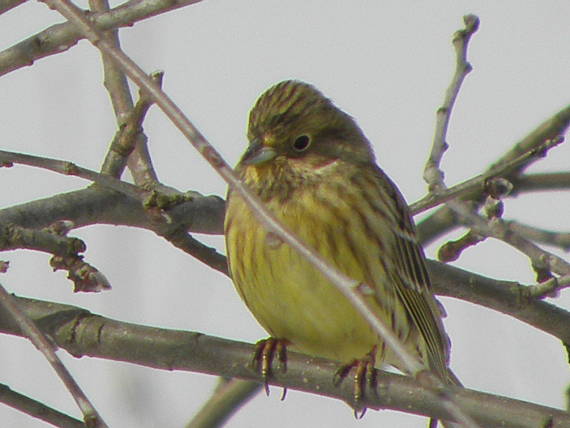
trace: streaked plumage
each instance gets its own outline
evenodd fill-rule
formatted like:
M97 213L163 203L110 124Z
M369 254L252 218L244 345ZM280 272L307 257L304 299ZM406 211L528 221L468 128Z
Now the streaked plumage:
M373 287L376 295L370 297L378 313L414 354L445 381L452 381L447 366L449 344L443 329L439 308L431 292L422 249L416 242L414 226L405 202L397 188L377 165L369 142L352 118L337 108L314 87L298 81L285 81L274 86L262 95L250 113L248 136L250 145L237 167L237 171L250 188L258 194L276 216L305 242L344 273ZM377 345L376 365L389 364L406 371L342 294L294 250L267 234L238 194L229 191L225 228L230 271L237 290L256 318L273 337L288 340L293 348L308 354L334 359L346 363L362 358Z

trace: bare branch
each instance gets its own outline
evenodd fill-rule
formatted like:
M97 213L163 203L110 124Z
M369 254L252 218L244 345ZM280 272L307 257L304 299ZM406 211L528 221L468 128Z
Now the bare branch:
M98 223L139 227L158 232L162 236L181 228L190 232L209 234L219 234L223 233L224 201L217 196L204 196L192 191L192 196L174 207L168 209L168 216L170 223L162 222L158 224L150 217L138 198L134 198L103 188L91 187L83 190L60 194L50 197L29 202L0 210L0 224L15 224L23 227L36 229L46 227L59 220L72 220L75 228Z
M56 256L50 259L50 265L55 270L66 270L68 273L67 278L74 283L74 292L98 292L110 289L111 285L105 276L97 269L88 263L84 261L82 256L75 255L67 256Z
M145 116L152 104L152 100L141 92L139 95L139 99L133 108L127 112L122 114L122 122L119 129L112 142L101 169L102 173L108 174L118 178L122 173L125 167L128 163L135 182L140 185L146 186L157 182L157 176L151 161L146 144L147 140L146 136L143 131L142 126ZM151 73L151 78L160 86L162 82L163 72Z
M453 42L456 52L456 69L451 83L446 92L442 106L438 109L432 149L424 170L424 179L428 184L430 193L442 189L444 175L440 168L440 165L443 154L447 149L446 136L452 110L454 105L463 81L467 75L472 69L471 65L467 62L467 48L471 37L477 30L479 26L479 19L474 15L466 15L464 18L465 28L456 32L453 38Z
M215 428L223 426L226 421L242 406L260 391L262 388L261 384L234 378L228 380L222 379L222 383L217 387L212 396L202 407L185 428Z
M0 402L13 408L21 412L48 423L52 425L64 428L85 428L85 424L81 421L71 417L24 395L14 391L6 385L0 383Z
M31 66L38 59L63 52L69 49L84 37L82 32L74 25L70 23L63 23L54 25L43 31L1 52L0 53L0 76L25 66ZM105 13L91 14L91 21L102 31L123 27L128 27L139 21L173 10L200 2L201 0L131 0Z
M463 251L468 248L476 245L486 239L480 235L475 233L471 230L470 230L457 240L448 241L439 248L437 256L438 260L446 263L457 260L460 256Z
M8 224L0 227L0 251L19 249L30 249L49 253L53 255L50 264L55 270L62 269L68 271L68 278L74 282L76 291L82 291L97 292L111 287L104 275L95 268L84 261L80 253L86 251L86 246L80 239L67 237L46 229L37 230L24 228L13 224Z
M570 275L566 275L558 278L556 277L552 277L546 281L540 282L536 285L527 287L527 290L525 290L529 296L536 298L543 298L555 295L559 291L564 288L570 287Z
M229 275L226 257L217 252L215 248L208 247L195 239L190 235L184 231L180 231L169 235L164 235L165 238L175 246L189 254L216 270L226 275Z
M118 125L121 126L125 121L133 106L133 103L126 76L119 68L102 53L101 55L103 63L104 75L104 84L109 94L114 110ZM110 9L108 0L89 0L89 6L93 12L106 12ZM105 36L109 42L114 44L119 47L120 43L118 35L118 29L112 29L105 32Z
M84 252L86 249L84 242L77 238L72 238L58 235L46 230L36 230L25 228L12 224L7 224L0 227L0 251L19 249L30 249L45 252L56 255L67 256L75 256L79 253Z
M557 172L553 173L539 173L523 175L519 176L512 180L514 185L514 189L511 195L516 195L523 192L540 191L566 190L570 189L570 172Z
M515 145L488 169L497 168L499 164L510 161L531 149L540 145L549 140L565 134L570 124L570 104L542 123ZM551 188L570 188L570 177L568 173L546 174L534 174L520 178L516 173L512 172L504 177L516 186L511 194L516 194L521 191L544 190ZM417 225L419 239L425 245L447 232L457 227L458 223L457 217L449 207L441 207ZM484 194L480 191L469 195L464 198L480 202ZM528 163L522 166L527 167Z
M136 199L143 201L145 196L145 191L138 187L128 183L119 180L108 175L101 174L91 170L79 166L69 161L63 161L56 159L0 150L0 163L5 167L10 167L14 163L37 167L45 169L65 175L77 176L117 191Z
M135 142L134 149L128 159L129 168L136 184L143 186L158 185L158 177L153 165L147 143L147 139L142 130L142 125L147 112L154 102L142 89L139 93L139 99L136 104L132 113L133 127L137 126L138 136ZM163 72L152 72L149 77L160 87L162 84ZM129 121L126 126L129 127Z
M424 197L410 205L410 212L415 215L455 198L464 197L471 200L474 196L480 195L482 191L486 192L487 183L492 179L504 175L509 175L514 170L520 168L521 165L528 165L529 161L544 157L545 152L558 145L564 141L563 137L560 136L546 141L540 146L532 147L526 152L515 158L510 161L496 164L485 172L444 190L429 193Z
M517 143L506 153L488 168L490 169L497 168L503 163L507 163L518 157L522 154L538 146L544 142L565 134L570 124L570 105L568 105L550 118L542 123L530 133ZM518 169L513 171L513 175L520 175L535 159L529 158L527 162L520 165Z
M254 346L246 344L217 338L198 333L162 329L125 323L102 317L72 306L15 297L22 310L47 332L58 345L75 356L89 356L128 362L158 369L193 371L221 376L251 380L260 383L264 382L261 375L249 367ZM539 426L564 427L570 425L570 415L564 411L465 389L454 387L453 392L462 408L483 426L497 426L531 428ZM449 414L439 396L409 377L377 370L377 387L363 398L363 405L373 409L386 408L433 416L441 419L449 418ZM348 381L336 386L330 381L340 367L339 363L289 352L286 373L276 372L270 382L275 385L335 398L348 402L352 401L353 385ZM17 326L0 318L0 331L10 334L19 334Z
M106 428L107 426L92 404L63 364L56 354L52 344L43 333L36 325L21 309L13 297L0 284L0 303L8 314L12 317L23 334L33 343L36 348L42 352L54 370L60 378L76 402L84 417L84 420L88 427L99 428Z
M567 327L570 323L570 312L546 302L538 300L531 295L529 287L516 282L492 279L448 265L428 259L428 266L434 290L437 294L461 299L487 307L509 315L558 338L565 343L570 343L570 331Z
M561 248L565 251L570 251L570 232L555 232L523 224L516 221L506 221L508 228L529 240Z

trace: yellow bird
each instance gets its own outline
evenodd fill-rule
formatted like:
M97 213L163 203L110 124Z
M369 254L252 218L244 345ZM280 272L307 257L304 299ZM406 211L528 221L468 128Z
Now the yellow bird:
M377 165L370 143L352 117L342 111L311 85L297 81L284 81L268 89L259 99L250 113L248 133L249 146L235 169L243 180L255 192L278 219L331 264L348 276L371 286L375 292L369 299L376 312L413 354L444 381L454 383L455 379L448 368L449 342L443 328L439 306L432 293L423 251L416 239L415 228L402 195L394 184ZM375 351L375 366L391 365L406 373L406 369L349 301L319 272L293 249L267 233L238 193L229 189L225 224L225 233L230 272L238 292L255 317L273 338L284 341L290 348L310 355L328 358L347 364L365 357Z

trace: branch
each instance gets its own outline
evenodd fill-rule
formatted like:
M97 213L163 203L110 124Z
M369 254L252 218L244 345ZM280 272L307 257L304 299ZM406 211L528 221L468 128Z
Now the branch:
M134 107L126 75L115 64L112 60L102 53L104 73L104 83L109 93L117 119L119 130L110 147L103 162L101 172L119 179L128 162L135 183L141 185L157 182L157 177L150 156L147 145L147 138L142 129L143 119L153 102L145 94L141 93L138 101ZM105 12L109 10L108 0L90 0L90 6L94 12ZM117 28L106 32L105 36L110 43L120 49L120 42ZM152 73L151 77L161 86L163 73Z
M230 417L261 390L262 385L255 382L245 381L235 378L227 380L222 378L222 383L217 387L212 396L202 407L185 428L215 428L223 426Z
M58 357L52 344L46 337L43 332L39 330L35 323L24 313L17 303L16 299L7 292L1 284L0 287L0 303L3 307L6 313L17 324L23 335L29 339L34 345L39 350L43 353L46 359L60 378L76 402L84 417L85 422L88 427L97 428L107 428L107 425L83 392L80 387L71 375Z
M549 140L565 134L570 124L570 104L542 123L504 154L499 160L490 166L488 170L500 167L500 164L511 161L516 158ZM458 224L457 217L448 207L442 207L417 224L418 238L425 246L440 236L455 228ZM518 172L512 172L503 176L515 186L511 195L515 195L518 191L545 190L551 185L555 188L570 188L570 178L567 173L549 174L536 174L519 177ZM483 197L483 189L468 195L465 199L481 202ZM527 167L529 163L525 163L520 168Z
M525 286L513 281L495 280L439 262L428 259L427 263L435 294L457 298L490 308L511 316L556 337L565 343L570 343L570 329L566 326L570 325L570 312L551 304L534 298L529 292L529 287Z
M200 242L184 231L183 230L167 235L163 235L163 237L173 244L173 245L189 254L216 270L228 276L229 276L227 261L226 257L218 252L215 248L209 247Z
M25 66L31 66L36 60L52 55L61 53L69 49L85 36L75 25L68 23L56 24L29 38L5 50L0 53L0 76ZM200 2L201 0L131 0L105 13L90 14L90 19L98 29L103 31L123 27L128 27L139 21L173 10Z
M499 167L501 164L509 162L532 149L539 146L542 142L553 139L566 133L570 124L570 105L568 105L548 119L542 123L530 133L517 143L506 153L488 168L491 169ZM534 160L529 158L528 162L524 163L517 169L512 172L511 176L519 176Z
M214 250L191 237L187 232L214 234L220 234L223 229L224 201L216 196L203 196L195 192L190 193L183 202L166 210L163 217L149 216L149 212L138 200L122 194L99 187L91 187L86 189L57 195L0 210L0 225L12 225L8 228L41 229L62 220L70 220L74 228L95 224L107 224L137 227L152 231L168 240L177 247L217 270L226 273L227 267L225 258ZM64 249L69 241L63 241L60 245L61 239L73 239L69 238L54 237L50 234L49 238L55 241L55 250L62 244ZM35 230L30 231L35 235L48 233ZM155 221L166 217L169 221ZM77 278L85 278L84 274ZM58 267L64 267L58 262ZM32 248L29 244L25 248ZM10 248L17 246L13 244Z
M437 192L431 192L419 200L410 205L410 211L414 216L429 209L458 197L464 197L464 199L472 199L483 192L487 193L487 184L495 178L508 174L531 161L544 157L546 152L564 141L563 137L560 136L546 141L539 146L530 148L527 152L522 153L519 157L513 159L507 162L496 164L496 166L490 168L485 172L456 185Z
M196 192L191 192L190 196L178 205L168 209L168 218L171 222L158 225L150 219L147 211L141 203L139 197L135 198L107 189L99 187L90 187L82 190L59 194L50 197L29 202L0 210L0 224L14 224L22 227L34 229L47 227L60 220L72 220L75 228L95 224L101 224L122 225L142 228L154 231L159 227L163 235L167 235L169 229L173 231L181 228L190 232L209 234L223 234L224 200L217 196L203 196Z
M468 44L472 35L476 32L479 26L479 19L474 15L466 15L464 18L465 28L456 32L453 38L453 43L456 53L456 67L454 75L450 84L446 92L442 106L438 109L436 117L436 124L432 148L424 170L424 179L428 184L430 193L436 191L443 189L443 181L444 175L440 168L443 153L447 150L448 146L446 140L446 136L452 110L463 81L467 75L472 69L471 65L467 62L467 52Z
M186 201L193 201L194 193L184 194L176 191L172 197L159 198L156 191L149 191L106 175L80 167L70 162L18 153L0 151L0 163L10 167L14 162L43 168L67 175L73 175L93 181L101 185L120 192L139 201L146 227L169 240L175 245L217 270L225 273L227 268L225 262L214 249L206 246L185 233L188 218L176 224L166 210L174 202L175 206ZM75 291L98 291L110 287L107 281L102 274L84 262L79 256L71 257L67 255L53 260L52 266L57 269L65 269L69 271L69 278L75 282ZM27 243L34 238L35 249L39 249L37 236L49 234L30 230L27 234L19 233L24 237L31 236ZM71 220L78 227L81 223L80 219L69 212L55 220ZM91 219L98 223L103 222L104 207L100 205L95 209L99 219ZM39 214L44 221L49 218L44 207ZM14 248L14 242L5 242L5 247ZM132 226L132 219L131 212L127 212L129 223ZM223 214L213 217L218 220L223 219ZM18 215L24 214L19 208L15 210ZM14 224L14 221L7 220L3 224ZM79 207L77 203L70 207L75 210ZM111 209L116 212L117 206L113 205ZM54 237L47 243L52 243ZM83 245L82 251L86 250ZM0 250L2 246L0 241Z
M565 251L570 251L570 232L557 232L551 231L527 225L514 221L506 221L507 225L510 229L524 237L531 240L560 248Z
M98 316L77 307L30 299L16 298L20 308L60 346L76 357L88 356L127 362L164 370L183 370L254 381L260 383L264 381L258 372L249 368L254 345L216 338L199 333L162 329L125 323ZM570 426L570 415L563 411L494 395L453 387L454 394L461 408L483 426L523 427L534 428L538 426L561 427ZM450 418L440 398L412 378L377 370L377 387L363 398L363 405L370 408L386 408L441 418ZM277 371L269 383L280 386L351 402L353 394L353 385L348 381L336 386L330 381L342 364L326 360L289 352L286 373ZM3 318L0 313L0 331L10 334L19 334L18 329L11 320Z
M101 54L103 64L104 78L104 85L109 94L117 120L117 125L122 126L133 107L133 103L126 76L121 70L116 67L114 63L103 54ZM89 5L93 13L103 13L108 12L110 8L108 0L89 0ZM117 28L106 31L105 36L109 41L117 46L120 46L119 33Z
M65 256L77 256L77 254L86 251L86 246L80 239L61 236L47 230L35 230L25 228L12 224L0 226L0 251L19 249L30 249L56 255Z
M61 226L61 223L72 223L70 222L60 222L47 229L37 230L24 228L13 224L0 225L0 251L19 249L29 249L48 253L54 255L50 260L50 265L56 270L62 269L68 271L68 278L74 282L75 286L74 291L95 292L111 288L107 279L95 268L83 260L83 256L78 253L86 251L86 246L80 239L63 236L67 233L66 226ZM56 231L57 227L66 229L60 232Z
M135 183L142 186L146 186L157 182L157 176L151 160L147 145L147 138L143 131L142 125L147 112L153 103L151 99L143 93L139 91L139 99L134 107L127 112L121 113L121 118L122 122L118 131L113 140L104 160L101 172L119 178L127 164L133 176ZM160 86L162 83L163 72L156 72L151 74L151 78ZM113 76L119 72L114 72L111 75ZM112 85L106 81L106 85Z
M20 153L6 151L0 150L0 165L4 167L11 167L14 163L37 167L56 172L60 174L79 177L117 191L129 196L143 201L148 192L132 184L117 179L108 175L102 174L79 166L72 162Z
M89 188L0 210L0 224L17 224L23 227L42 228L58 220L73 218L77 227L98 223L139 227L157 232L157 226L149 221L148 217L139 202L117 193L98 188ZM556 336L570 344L570 335L561 326L570 325L570 316L565 312L548 303L524 300L523 286L516 283L489 279L451 266L446 266L434 261L428 261L434 289L436 293L459 298L503 312ZM172 230L167 229L172 225L160 225L166 229L159 233L180 249L192 253L187 247L193 245L192 238L179 235L179 228L202 233L222 234L224 202L221 198L214 196L205 197L199 196L168 211L169 217L173 219ZM219 271L227 274L225 258L204 247L204 261L212 256L212 262L205 262Z
M14 391L6 385L0 383L0 402L13 408L21 412L48 423L56 426L68 428L85 428L85 424L81 421L71 417L52 408L38 401Z
M514 188L510 195L514 196L524 192L539 191L568 190L570 189L570 172L556 172L554 173L543 173L527 174L516 177L512 181Z
M570 275L570 263L558 256L548 252L538 246L529 240L511 230L505 222L500 218L492 218L487 221L476 213L469 211L469 207L464 202L449 201L448 205L459 215L462 222L467 225L476 233L483 236L498 239L510 245L518 250L529 258L534 269L540 271L544 271L548 273L553 272L561 276L565 276Z

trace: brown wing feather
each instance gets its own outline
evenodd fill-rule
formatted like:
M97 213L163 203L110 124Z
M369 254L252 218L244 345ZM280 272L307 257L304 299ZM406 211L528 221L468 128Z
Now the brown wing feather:
M436 301L431 292L431 285L425 262L423 250L416 240L415 228L403 197L383 171L377 168L376 173L378 182L383 189L391 198L391 204L387 204L393 211L388 217L395 223L391 229L394 233L393 246L394 259L390 263L393 267L391 275L398 296L413 322L426 342L426 349L429 366L445 379L449 378L447 365L449 349L449 342L442 325L441 314Z

